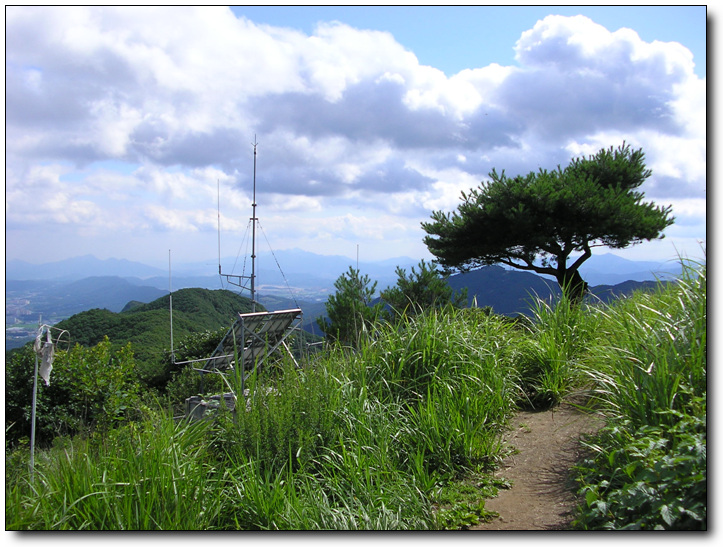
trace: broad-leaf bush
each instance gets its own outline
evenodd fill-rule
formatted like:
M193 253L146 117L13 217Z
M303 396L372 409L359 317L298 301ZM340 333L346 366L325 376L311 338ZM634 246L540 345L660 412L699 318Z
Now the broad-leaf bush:
M89 348L76 345L67 351L58 351L55 356L48 386L38 376L37 400L36 439L39 445L48 444L58 435L72 435L91 428L107 429L120 422L137 417L141 404L141 387L137 379L136 365L130 344L115 350L106 337L101 343ZM31 348L25 348L20 352L16 353L6 367L6 420L9 424L7 441L15 442L24 436L30 436L33 376L35 356Z
M576 524L581 529L618 529L707 530L707 429L704 399L701 399L695 416L673 411L668 413L677 423L671 427L646 426L630 431L627 421L618 427L606 429L595 443L588 444L594 455L581 463L578 469L582 486L580 492L585 501L584 509Z

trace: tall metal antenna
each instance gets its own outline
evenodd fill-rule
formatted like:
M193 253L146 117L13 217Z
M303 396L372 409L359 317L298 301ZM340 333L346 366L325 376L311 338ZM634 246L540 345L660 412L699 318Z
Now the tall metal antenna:
M218 234L218 260L219 276L222 276L221 269L221 229L220 224L221 226L220 213L220 182L217 178L217 212Z
M255 285L255 262L256 224L258 219L256 217L256 174L257 148L256 135L254 136L253 151L254 155L253 172L253 190L252 213L252 244L251 265L250 290L252 313L256 312Z
M255 267L256 251L256 226L258 219L256 216L256 179L257 147L256 136L255 134L253 145L254 160L253 167L252 211L252 215L251 219L252 225L251 276L222 273L221 262L220 221L220 184L217 180L218 206L218 225L219 269L219 276L225 277L228 283L237 286L242 289L246 289L248 287L242 282L242 278L250 281L251 312L256 312L256 296L255 285L256 271Z

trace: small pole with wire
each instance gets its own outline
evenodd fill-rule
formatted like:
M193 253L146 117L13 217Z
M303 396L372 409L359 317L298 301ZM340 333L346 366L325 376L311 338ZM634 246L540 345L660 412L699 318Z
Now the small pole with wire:
M173 319L172 296L172 285L171 262L171 251L169 248L169 305L170 327L170 339L171 361L173 365L175 362L174 341L173 336Z
M37 389L38 367L38 352L35 350L34 380L33 385L31 420L31 437L30 460L30 477L33 481L34 469L34 460L35 438L36 411L37 399ZM39 315L37 339L42 335L42 315Z
M59 342L63 334L68 334L68 331L49 326L42 323L42 315L39 315L38 330L34 346L35 359L34 370L31 421L31 437L30 460L30 478L33 479L34 473L34 461L36 420L37 408L37 393L38 375L41 374L49 386L50 373L51 372L56 343ZM51 328L60 331L54 343L52 339ZM46 342L42 344L41 339L44 330L46 334ZM42 354L43 360L42 367L39 367L39 354Z

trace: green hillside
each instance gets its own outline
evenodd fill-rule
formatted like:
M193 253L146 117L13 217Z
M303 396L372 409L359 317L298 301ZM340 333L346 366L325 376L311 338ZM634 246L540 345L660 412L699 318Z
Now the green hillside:
M170 348L170 329L169 294L146 304L134 302L118 314L105 309L94 309L79 313L57 324L56 327L67 330L70 335L71 343L77 343L84 346L92 346L102 341L106 335L114 345L124 345L131 341L137 362L143 363L157 358ZM235 319L237 313L246 313L251 311L251 303L249 299L227 290L212 290L196 288L180 289L173 293L173 326L174 342L190 334L230 327Z

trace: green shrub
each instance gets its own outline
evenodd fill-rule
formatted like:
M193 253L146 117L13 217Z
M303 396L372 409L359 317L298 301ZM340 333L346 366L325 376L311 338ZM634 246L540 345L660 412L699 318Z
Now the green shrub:
M707 475L705 398L693 416L674 411L667 413L677 422L672 427L644 426L632 431L624 427L610 427L601 432L597 442L588 444L594 455L578 466L582 486L580 492L586 503L575 523L576 527L583 529L616 529L707 530Z
M36 440L39 445L49 445L56 435L70 435L92 428L108 429L119 423L137 417L141 406L140 392L141 388L137 380L135 360L130 345L114 350L107 338L94 347L88 348L77 345L67 351L58 351L54 360L49 387L38 377L36 432ZM6 368L6 427L9 439L14 443L23 437L30 435L33 378L35 355L30 348L16 354Z

